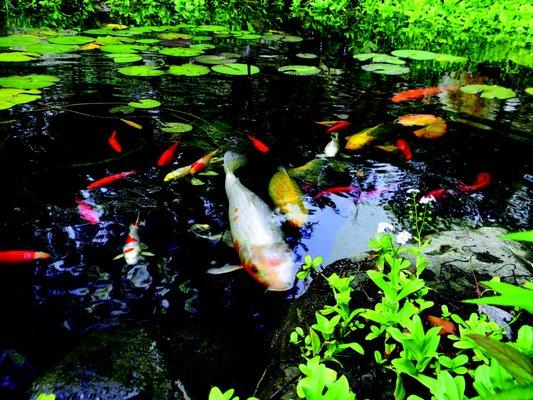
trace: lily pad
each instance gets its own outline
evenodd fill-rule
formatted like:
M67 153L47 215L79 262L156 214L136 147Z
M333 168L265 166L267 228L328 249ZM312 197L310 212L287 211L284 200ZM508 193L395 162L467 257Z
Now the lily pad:
M438 54L436 58L434 59L435 61L444 62L466 62L467 60L468 59L464 57L447 54Z
M310 53L298 53L297 52L296 57L304 59L316 59L318 56L316 54Z
M22 76L16 75L0 78L0 86L9 88L26 89L38 89L51 86L60 80L56 76L48 75L31 74Z
M179 134L177 133L184 133L192 130L193 126L189 124L178 122L169 122L164 124L164 126L160 129L164 132L169 133Z
M183 76L187 76L191 77L205 75L211 72L209 68L205 66L194 64L189 63L189 64L178 65L170 66L168 72L169 74Z
M109 113L116 114L114 113L130 114L134 112L135 110L135 108L125 105L120 105L122 106L117 106L110 109L109 112Z
M525 93L529 95L533 96L533 87L529 87L525 89Z
M242 33L244 34L234 36L238 39L245 40L255 40L263 38L261 37L263 36L258 34L252 33Z
M137 45L131 44L133 45L123 44L117 44L113 45L106 45L100 48L104 52L118 54L133 54L138 52L139 51L144 51L148 49L148 46L142 45Z
M411 59L416 60L430 60L435 59L438 55L437 53L426 51L407 49L401 50L395 50L391 52L394 56Z
M69 45L46 43L40 43L32 45L26 47L26 51L31 52L45 54L63 54L76 51L80 48L76 45Z
M173 48L166 48L159 51L159 53L164 55L176 57L194 57L199 55L203 53L204 51L200 49L196 48L189 48L175 47Z
M38 37L33 35L11 35L4 37L0 37L0 47L23 47L34 44L39 43L42 39Z
M148 38L144 38L142 39L138 39L134 41L141 44L147 44L149 45L159 43L159 40L157 39Z
M321 71L320 69L314 66L300 65L288 65L290 66L285 66L278 68L278 71L288 75L296 75L300 76L313 75L320 73Z
M227 58L221 55L202 55L195 58L196 61L203 64L214 65L225 64L236 63L237 59Z
M106 36L100 36L95 39L95 42L101 45L111 45L120 44L122 43L122 39L114 36L108 36L110 35Z
M33 61L40 57L42 55L41 54L29 52L6 52L4 53L0 53L0 62L22 62Z
M495 85L467 85L460 88L464 93L473 94L481 93L480 97L485 98L494 99L492 98L503 99L507 99L511 98L516 97L516 93L512 90L501 86Z
M233 52L223 52L218 55L227 59L236 59L242 57L242 54L237 53Z
M380 63L364 65L362 67L363 70L380 74L389 75L399 75L404 74L409 72L409 68L403 66L390 64Z
M224 32L228 32L229 30L227 27L218 25L201 25L197 27L196 26L196 31L199 32L210 32L217 33Z
M284 36L281 40L284 42L291 43L295 43L303 41L303 38L298 36L292 35L286 35L288 36Z
M144 65L139 66L134 66L119 68L118 72L124 75L130 76L143 77L150 77L159 76L165 74L165 72L161 70L156 66Z
M248 65L239 63L233 63L229 64L214 65L212 68L213 71L223 74L227 75L240 76L244 76L248 75ZM254 65L250 65L250 74L252 75L260 72L260 69Z
M83 32L83 33L87 34L96 35L108 35L114 31L111 29L99 28L101 29L90 29Z
M416 137L426 139L435 139L440 137L445 134L447 129L447 125L443 119L439 117L437 122L428 125L420 129L414 131L413 133Z
M278 41L282 39L283 37L283 35L279 34L274 34L270 33L262 36L262 39L266 41Z
M436 116L432 114L409 114L411 115L400 116L398 119L398 123L403 126L423 126L433 124L439 122L442 118Z
M73 35L67 35L63 36L59 36L48 38L48 42L55 44L72 45L81 45L89 43L93 41L93 38L87 36Z
M169 32L167 33L162 33L157 35L158 38L164 40L169 40L182 39L187 40L192 39L193 35L175 32Z
M162 104L158 101L153 99L140 99L139 101L135 102L130 102L129 101L128 106L136 108L145 109L155 108L160 106Z
M0 91L0 110L8 109L16 105L21 104L27 103L36 100L40 98L40 91L36 89L28 89L30 90L7 88L2 88Z
M141 55L135 54L107 54L108 57L113 58L114 62L117 63L127 63L140 61L143 59Z
M189 46L189 48L194 49L202 50L203 51L213 49L217 46L211 44L205 43L199 43L197 44L193 44Z
M201 42L204 41L210 41L214 39L210 36L200 35L197 36L194 36L190 39L193 41Z
M405 64L405 61L400 59L401 58L391 56L386 54L376 53L365 53L361 54L357 54L352 57L360 61L366 61L370 60L374 63L385 63L390 64L401 65Z

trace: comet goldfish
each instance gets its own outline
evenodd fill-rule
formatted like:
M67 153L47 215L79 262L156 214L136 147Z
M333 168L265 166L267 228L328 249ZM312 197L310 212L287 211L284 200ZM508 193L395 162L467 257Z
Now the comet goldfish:
M271 178L269 185L269 193L275 205L279 208L281 212L287 216L287 221L292 225L296 227L302 227L305 223L308 215L308 211L303 202L303 194L298 186L289 176L284 168L280 168L278 172Z
M235 170L245 163L244 156L231 152L226 152L224 156L224 169L226 173L225 187L229 202L229 218L234 247L238 252L243 268L255 279L272 291L281 291L288 290L293 287L297 270L294 254L285 242L280 227L272 220L272 210L256 195L244 186L234 174ZM231 267L209 270L210 273L221 273L236 269Z
M51 257L50 254L44 252L29 250L9 250L7 251L0 251L0 264L16 264L34 262L32 261L49 259Z

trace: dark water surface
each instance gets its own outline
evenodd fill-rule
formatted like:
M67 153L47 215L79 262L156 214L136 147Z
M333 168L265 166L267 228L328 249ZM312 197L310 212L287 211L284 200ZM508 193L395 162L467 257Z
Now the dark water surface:
M112 325L123 319L139 321L157 335L162 343L172 342L175 329L197 327L202 331L217 332L226 344L230 363L222 375L198 369L193 380L187 359L167 359L175 378L183 378L194 398L205 398L210 385L237 386L242 394L251 393L263 370L269 335L293 298L303 290L302 286L289 293L269 293L242 271L222 276L206 275L206 269L239 262L234 250L223 242L196 237L189 229L194 223L209 224L213 235L228 230L224 175L220 164L213 169L221 175L200 178L207 184L194 187L186 180L163 184L163 175L217 148L243 152L250 162L238 172L244 184L272 206L268 193L268 182L279 166L290 168L301 166L321 154L330 138L314 120L350 119L350 134L381 123L392 124L399 116L417 113L441 115L449 125L446 136L432 141L417 139L409 133L414 129L397 126L375 144L386 144L404 136L410 143L415 157L406 163L399 153L388 153L371 146L357 153L342 149L336 158L343 166L342 172L326 166L313 182L302 182L311 215L302 230L285 227L287 240L300 260L307 254L324 256L325 264L363 252L379 221L389 221L407 229L405 207L408 188L418 188L422 193L442 186L450 188L458 181L471 183L479 172L490 172L493 182L486 190L455 196L436 207L437 228L496 225L513 230L531 228L533 182L531 124L532 102L522 89L531 85L531 70L497 65L438 65L430 61L414 62L411 73L401 77L381 76L362 71L357 63L342 55L340 46L326 45L323 60L329 68L342 68L344 74L327 73L306 77L285 76L276 71L277 66L303 63L293 56L298 50L317 51L317 44L311 41L293 44L252 44L260 75L232 78L213 73L197 78L170 76L139 78L122 76L115 70L121 66L99 52L74 53L32 64L0 65L1 76L35 73L53 74L61 78L59 84L43 90L42 100L0 112L0 120L17 120L0 127L0 249L24 248L50 252L53 260L32 265L1 266L0 301L0 388L6 396L23 398L31 380L71 348L80 334L92 328ZM508 100L489 100L459 92L445 93L428 99L395 104L389 100L393 93L412 88L482 81L514 88L519 97ZM121 253L128 227L140 213L140 237L155 257L146 257L136 269L112 258ZM173 165L160 169L154 165L160 153L173 141L158 122L187 121L194 123L194 131L182 134L183 144ZM157 98L163 106L125 116L108 113L110 108L137 98ZM91 180L134 168L138 173L113 185L89 191L84 189ZM102 221L94 226L80 218L75 199L83 199L100 208ZM348 196L330 195L317 202L311 198L326 187L357 185L360 192ZM221 40L213 54L223 50L243 53L246 41ZM266 156L254 150L245 134L251 133L273 147ZM125 152L117 156L106 143L111 131L117 130ZM178 64L188 61L149 54L144 59L157 64ZM143 130L132 128L119 121L121 117L141 123ZM273 61L261 54L284 54ZM13 351L25 358L14 363ZM214 123L224 134L211 128Z

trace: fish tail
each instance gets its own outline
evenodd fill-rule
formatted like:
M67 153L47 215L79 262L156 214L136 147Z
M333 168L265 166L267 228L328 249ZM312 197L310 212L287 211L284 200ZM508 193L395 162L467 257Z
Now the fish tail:
M227 174L233 173L233 172L246 163L246 158L244 155L232 152L231 151L227 151L224 156L224 169Z

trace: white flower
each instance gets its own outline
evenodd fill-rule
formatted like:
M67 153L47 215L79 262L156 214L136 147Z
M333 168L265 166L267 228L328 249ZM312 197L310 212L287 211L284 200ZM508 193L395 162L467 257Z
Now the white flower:
M409 194L413 194L413 193L415 194L420 192L420 190L413 188L409 189L408 189L406 193Z
M399 233L396 238L396 243L402 245L406 244L412 237L412 235L407 231L403 231Z
M419 201L420 204L427 204L433 202L437 201L436 200L434 196L430 195L431 196L423 196Z
M394 228L390 223L386 222L379 222L378 224L377 233L383 233L389 231L391 232L394 231Z

